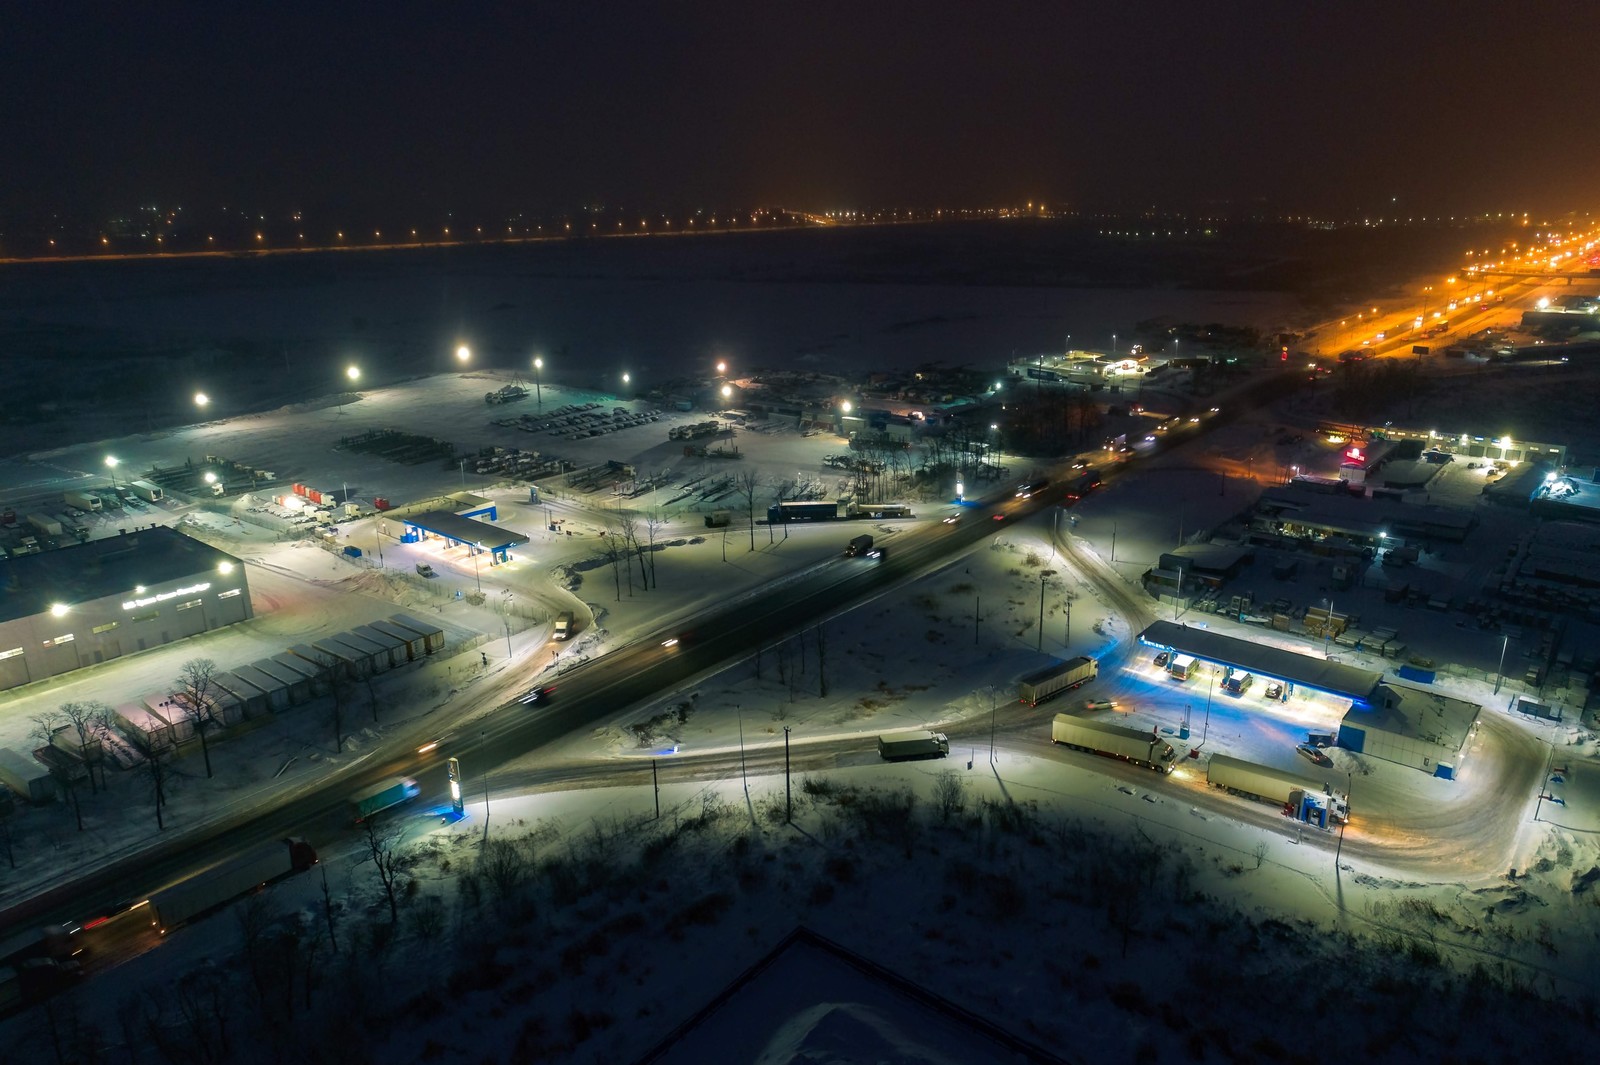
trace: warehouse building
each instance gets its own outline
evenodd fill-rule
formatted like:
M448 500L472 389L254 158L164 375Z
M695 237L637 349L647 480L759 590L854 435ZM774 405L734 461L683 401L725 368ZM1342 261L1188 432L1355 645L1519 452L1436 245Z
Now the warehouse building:
M34 555L17 556L0 564L0 690L6 690L250 619L253 611L244 568L238 559L163 525Z

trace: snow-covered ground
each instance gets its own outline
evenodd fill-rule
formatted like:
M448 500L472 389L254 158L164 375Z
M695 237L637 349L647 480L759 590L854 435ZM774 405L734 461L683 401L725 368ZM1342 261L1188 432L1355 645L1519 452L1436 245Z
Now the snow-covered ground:
M1119 480L1075 509L1076 523L1044 517L1003 528L993 541L830 622L827 697L818 693L816 656L746 660L491 774L489 809L471 802L465 822L441 824L432 795L387 822L404 857L396 927L357 834L317 841L323 864L91 981L53 1013L58 1036L84 1021L102 1043L173 1044L173 1060L265 1061L290 1056L456 1061L631 1061L801 923L1069 1060L1305 1057L1334 1016L1352 1053L1373 1061L1518 1056L1534 1008L1541 1054L1578 1053L1592 1025L1599 868L1595 736L1576 723L1540 725L1504 714L1483 676L1450 675L1447 689L1490 706L1456 783L1336 751L1338 770L1351 774L1355 820L1343 837L1297 828L1270 808L1206 790L1197 760L1170 779L1050 747L1048 719L1091 698L1118 698L1118 716L1201 746L1296 769L1295 738L1338 719L1339 705L1301 698L1284 707L1179 688L1151 672L1130 638L1158 608L1130 586L1164 549L1233 518L1251 498L1251 481L1217 477L1214 460L1268 452L1245 424L1171 453L1151 475ZM16 745L31 715L70 698L121 702L176 676L182 661L204 654L225 668L396 610L428 613L450 633L449 654L378 679L379 718L336 755L323 707L300 708L214 746L215 782L185 758L169 832L347 765L388 744L487 712L552 664L546 624L554 604L575 596L596 620L565 655L592 657L697 609L838 553L836 529L709 535L697 510L674 513L658 591L619 594L601 569L568 591L572 567L594 557L614 501L557 489L549 506L584 536L551 536L524 492L440 468L397 467L334 449L338 436L387 425L469 441L529 446L527 436L488 426L482 395L497 379L468 373L380 389L343 408L296 409L57 451L4 467L8 488L43 491L98 472L108 450L133 469L215 454L402 502L465 487L498 499L505 524L534 538L513 564L474 574L470 561L431 554L445 575L416 579L413 548L385 541L382 570L270 534L241 517L184 507L167 514L248 560L257 620L3 697L0 739ZM11 824L18 869L3 874L10 897L155 837L141 782L113 777L110 794L84 797L85 833L62 807L26 811ZM756 1048L729 1060L805 1061L859 1044L863 1012L823 1024L818 1008L839 994L807 985L802 964L783 993L706 1045ZM958 1032L931 1034L912 1011L877 1006L870 1026L881 1061L985 1060ZM699 472L655 425L595 441L551 441L568 460L672 464L675 484ZM1102 679L1035 711L1014 703L1014 680L1050 655L1103 655ZM815 470L838 441L753 431L737 437L747 467L777 478ZM944 727L956 747L944 762L881 765L869 737L890 727ZM49 1032L34 1017L3 1029L24 1060L49 1060ZM595 770L583 787L541 788L530 779L547 762ZM650 785L603 786L614 768L642 769L653 755L661 775L659 819ZM229 1005L226 1047L208 1007L181 1014L215 983ZM794 753L794 825L784 824L784 729ZM120 1007L144 989L166 1014L152 1021ZM688 700L693 712L643 735L635 728ZM274 912L272 949L254 934L261 905ZM1537 786L1500 795L1492 784L1521 774ZM376 534L369 520L346 539L364 548ZM495 608L503 588L514 592L513 622ZM546 387L546 406L587 397ZM480 606L464 596L481 580L491 591Z

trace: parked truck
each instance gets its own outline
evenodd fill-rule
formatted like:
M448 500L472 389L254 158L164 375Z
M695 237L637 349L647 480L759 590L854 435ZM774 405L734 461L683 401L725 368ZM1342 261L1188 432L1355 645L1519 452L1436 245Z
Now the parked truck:
M1052 742L1103 756L1120 759L1163 773L1171 773L1178 759L1174 747L1153 733L1114 724L1079 718L1059 713L1052 721Z
M56 537L63 535L64 530L61 522L52 516L38 512L27 515L27 522L45 536Z
M704 523L707 528L717 528L730 526L732 517L731 511L724 509L715 510L704 516Z
M919 758L944 757L949 751L949 742L946 735L925 730L917 730L879 735L877 742L879 754L886 761Z
M560 641L568 640L574 632L574 614L569 611L563 611L556 616L552 635L552 639Z
M850 539L845 552L846 557L858 557L865 556L872 548L874 542L872 535L862 534Z
M164 499L164 493L162 488L146 480L135 480L130 483L129 487L134 494L147 502L155 503Z
M87 512L100 512L103 508L103 504L99 497L86 492L76 491L69 491L64 494L63 499L66 504Z
M357 822L363 821L374 814L416 797L420 792L419 784L412 778L392 778L369 787L351 796L350 803Z
M148 900L152 925L163 935L242 896L295 873L306 871L318 861L315 851L304 839L288 838L275 843L267 844L195 875L155 894Z
M1336 823L1346 823L1349 814L1347 796L1335 792L1328 786L1289 772L1220 754L1210 756L1207 772L1208 783L1231 793L1276 805L1293 814L1299 820L1321 820L1313 815L1317 806L1325 806L1328 819Z
M1019 687L1020 701L1034 706L1064 691L1073 690L1098 676L1098 662L1094 659L1082 656L1054 664L1022 678Z

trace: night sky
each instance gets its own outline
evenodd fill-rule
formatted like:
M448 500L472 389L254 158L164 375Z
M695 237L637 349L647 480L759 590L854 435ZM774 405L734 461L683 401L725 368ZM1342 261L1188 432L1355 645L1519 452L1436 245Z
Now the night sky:
M19 0L0 20L0 129L4 135L0 212L105 214L143 203L425 221L449 212L490 217L600 203L652 210L767 204L817 210L901 206L981 206L1037 200L1081 206L1396 212L1588 209L1600 170L1600 138L1592 130L1597 89L1589 53L1600 34L1600 5L1585 3L998 3L80 4Z

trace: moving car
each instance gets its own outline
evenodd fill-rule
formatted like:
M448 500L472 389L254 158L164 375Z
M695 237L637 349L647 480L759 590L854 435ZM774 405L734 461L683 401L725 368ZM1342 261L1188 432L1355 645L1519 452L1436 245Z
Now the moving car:
M1332 760L1320 749L1311 743L1307 742L1298 744L1296 748L1297 752L1304 756L1319 766L1332 766Z
M1086 703L1086 710L1093 711L1115 709L1118 704L1116 700L1091 700Z
M526 705L533 705L546 701L555 689L550 686L532 688L517 698L517 702Z

